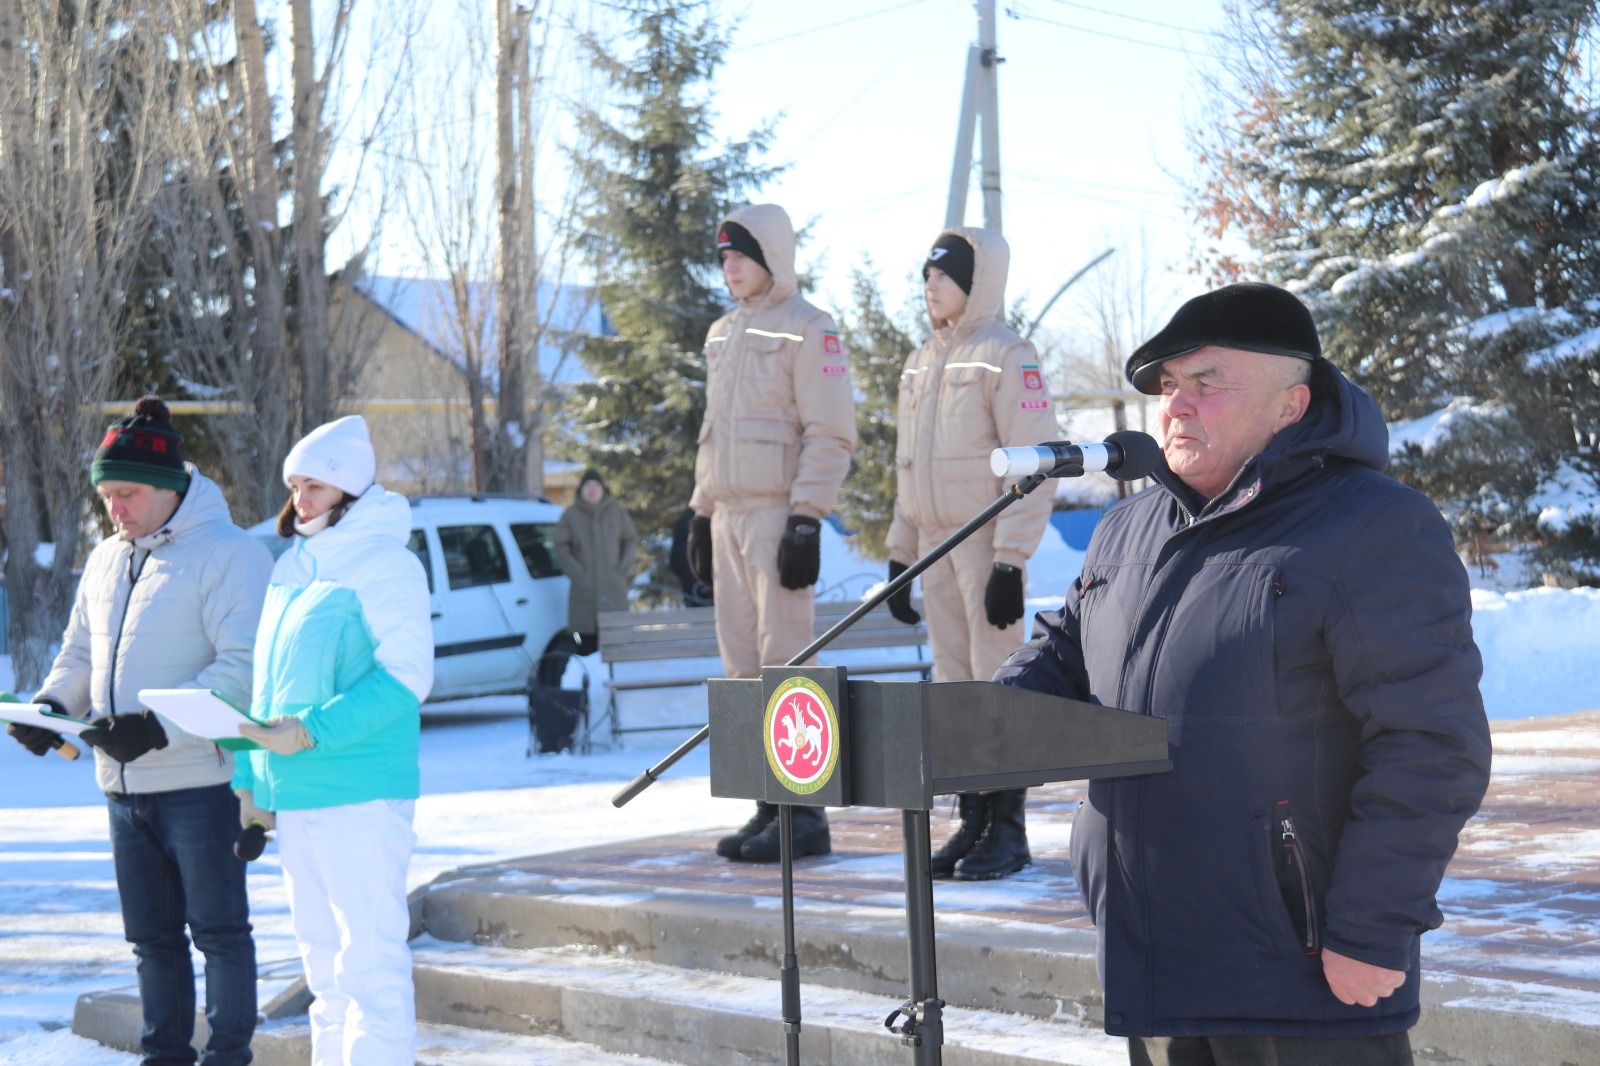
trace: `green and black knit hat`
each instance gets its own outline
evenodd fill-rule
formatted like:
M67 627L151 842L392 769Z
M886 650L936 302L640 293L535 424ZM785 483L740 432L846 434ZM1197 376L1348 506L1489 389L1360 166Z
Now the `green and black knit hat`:
M132 416L113 423L106 431L91 465L90 478L94 486L105 480L142 483L182 493L188 488L189 478L180 450L181 437L172 426L170 412L160 399L152 395L139 399Z

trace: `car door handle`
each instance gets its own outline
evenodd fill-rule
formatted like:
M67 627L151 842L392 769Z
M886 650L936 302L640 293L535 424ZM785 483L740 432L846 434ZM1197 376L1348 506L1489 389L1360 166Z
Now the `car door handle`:
M435 620L442 618L442 612L438 611L431 612L431 618Z
M524 598L519 598L515 601L515 605L521 606L525 605L529 602L527 598L523 597Z

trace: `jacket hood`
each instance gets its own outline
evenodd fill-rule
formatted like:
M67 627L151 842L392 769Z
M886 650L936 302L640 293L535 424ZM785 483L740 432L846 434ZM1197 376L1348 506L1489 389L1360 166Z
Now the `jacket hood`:
M988 319L1001 320L1003 316L1005 292L1009 269L1009 244L999 232L983 228L962 227L942 230L935 240L951 235L967 240L974 250L974 266L972 284L965 308L954 326L966 333Z
M773 306L794 294L797 288L795 267L796 239L792 223L784 208L775 204L756 204L739 208L728 215L722 222L734 222L744 227L759 243L769 272L773 279L772 287L760 301Z
M1307 470L1332 461L1354 463L1382 473L1388 463L1388 430L1379 407L1369 394L1347 379L1332 363L1322 359L1312 364L1312 400L1303 418L1280 431L1259 454L1247 462L1224 493L1209 503L1177 477L1163 462L1153 477L1194 511L1229 512L1246 504L1264 488L1293 480Z
M1386 469L1389 451L1387 427L1379 407L1369 394L1346 378L1333 364L1324 359L1312 363L1312 401L1306 413L1299 421L1283 430L1269 445L1265 455L1292 458L1316 454L1369 467L1380 472Z
M231 516L226 500L217 484L199 472L193 464L185 462L184 466L190 477L189 485L172 517L160 529L134 541L136 547L146 550L158 547L206 525L219 521L231 525Z
M411 528L411 507L406 497L386 490L380 485L373 485L354 502L336 524L308 537L298 537L292 554L307 553L320 565L328 564L343 566L365 556L369 551L370 540L374 538L394 540L404 545L409 540Z

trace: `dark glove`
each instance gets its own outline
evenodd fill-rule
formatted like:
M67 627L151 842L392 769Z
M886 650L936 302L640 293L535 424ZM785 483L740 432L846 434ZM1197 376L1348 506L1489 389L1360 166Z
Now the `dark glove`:
M787 528L779 544L778 567L780 582L785 589L796 590L811 587L818 580L820 569L820 520L793 514L788 519Z
M20 723L8 722L5 731L34 756L43 756L53 749L61 745L62 739L59 733L40 727ZM20 699L10 692L0 692L0 702L11 703L22 703ZM64 709L52 700L39 701L58 713L64 713Z
M712 542L711 517L696 514L692 519L689 528L687 540L687 557L690 570L695 579L708 587L713 585Z
M985 608L989 623L1002 629L1022 618L1024 613L1023 569L1007 564L995 563L985 592Z
M908 582L905 586L890 596L887 601L888 609L893 617L904 624L914 626L920 623L921 615L911 607L911 583ZM888 566L888 580L892 582L908 569L907 565L890 559Z
M105 715L91 720L89 726L79 735L85 742L101 750L121 764L131 762L150 751L165 748L168 743L167 735L153 712L146 710L136 714Z

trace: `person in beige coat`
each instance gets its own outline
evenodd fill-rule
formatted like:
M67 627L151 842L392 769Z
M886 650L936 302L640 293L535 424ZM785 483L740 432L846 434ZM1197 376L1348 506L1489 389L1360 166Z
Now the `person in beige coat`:
M568 626L580 655L591 655L597 650L598 612L628 609L628 586L633 574L637 531L625 507L610 494L599 473L591 468L582 476L574 502L561 514L554 537L554 551L569 582Z
M856 443L854 401L842 340L832 318L798 295L794 265L796 240L790 218L780 206L765 204L742 207L722 222L717 241L724 276L737 307L710 327L704 349L707 362L706 410L699 434L688 548L693 576L714 588L716 632L726 677L757 677L762 666L784 664L814 639L814 591L820 567L820 523L833 509ZM771 862L778 858L776 807L759 803L756 814L743 828L719 842L717 853L728 859ZM795 857L826 853L831 847L823 809L796 807L793 821Z
M999 232L965 227L941 232L924 264L925 296L933 330L931 338L909 357L902 372L898 397L897 492L888 542L891 580L1000 496L1007 486L990 471L989 456L994 448L1037 444L1059 437L1050 394L1034 347L1003 324L1003 309L1010 250ZM1025 564L1037 547L1049 518L1049 494L1037 491L1008 508L921 575L936 681L988 680L1023 639ZM1025 789L960 797L961 826L932 859L934 876L978 880L1009 876L1030 862L1023 812ZM902 622L918 622L906 589L891 598L890 609Z

